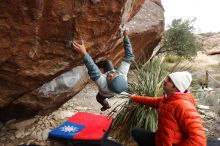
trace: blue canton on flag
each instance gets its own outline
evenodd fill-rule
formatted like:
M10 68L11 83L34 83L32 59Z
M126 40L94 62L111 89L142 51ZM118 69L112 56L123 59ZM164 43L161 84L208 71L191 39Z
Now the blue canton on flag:
M49 132L49 135L51 135L62 138L68 139L72 139L74 135L75 135L84 129L85 127L86 126L70 122L64 122L63 124L53 130Z

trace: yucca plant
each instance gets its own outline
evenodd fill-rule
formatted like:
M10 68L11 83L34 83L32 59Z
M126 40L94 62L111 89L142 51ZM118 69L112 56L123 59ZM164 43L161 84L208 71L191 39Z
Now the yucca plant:
M157 115L155 109L142 105L134 103L130 101L127 101L118 107L117 106L118 113L113 123L114 136L120 143L124 143L126 146L126 143L130 137L131 130L136 127L139 127L154 131L157 129ZM162 95L162 91L161 86L163 80L167 75L168 74L164 69L164 64L162 60L158 59L155 59L148 62L143 65L141 65L135 64L136 70L135 68L133 76L134 78L133 80L129 82L129 92L132 94L149 96L153 98L153 97Z

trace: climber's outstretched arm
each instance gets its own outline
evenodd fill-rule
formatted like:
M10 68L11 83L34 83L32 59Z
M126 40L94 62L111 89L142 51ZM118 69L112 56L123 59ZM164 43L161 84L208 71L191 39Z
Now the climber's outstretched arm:
M118 67L118 71L125 75L126 77L129 70L130 66L132 62L133 60L134 62L134 56L132 46L130 40L128 36L128 32L125 30L123 34L124 36L123 42L124 46L125 53L123 59L119 68Z
M81 40L81 44L80 44L75 41L73 41L73 46L76 51L83 57L84 64L85 64L88 70L88 73L91 79L94 81L98 80L101 76L102 73L101 72L97 65L95 64L92 58L87 52L86 48L84 44L84 42L85 41Z

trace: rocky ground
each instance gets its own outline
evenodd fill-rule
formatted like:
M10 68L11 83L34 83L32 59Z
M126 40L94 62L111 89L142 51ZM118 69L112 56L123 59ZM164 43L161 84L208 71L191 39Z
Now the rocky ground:
M95 96L97 92L97 87L92 83L88 83L85 88L56 111L51 114L47 116L36 116L32 118L21 121L17 121L16 119L8 121L6 124L0 123L0 146L12 146L24 144L29 144L33 143L39 145L49 145L62 146L62 143L52 142L47 140L48 132L52 129L56 127L65 121L71 116L78 111L84 111L92 113L101 114L109 114L110 110L104 112L100 112L101 107L96 101ZM197 98L199 112L203 118L204 122L205 129L207 136L216 139L220 138L220 88L217 83L213 88L211 83L210 88L204 90L200 90L197 94L198 100ZM195 72L194 76L198 78L202 76L201 72L205 72L206 68L210 70L212 74L217 75L219 74L220 66L219 62L218 57L204 58L203 54L201 54L201 58L198 58L196 62L193 64L195 67L194 73ZM115 97L109 100L109 101L112 106L113 107L129 99L125 98ZM199 59L203 58L202 61Z
M101 106L97 103L95 98L97 91L97 87L93 84L95 83L88 83L85 88L56 111L51 114L52 115L46 116L35 116L34 118L21 121L12 120L8 121L5 125L1 124L0 141L0 146L12 146L24 144L28 144L27 145L32 143L43 146L46 145L58 145L62 146L64 144L60 143L55 143L47 140L48 136L48 132L52 129L56 127L65 121L71 116L78 111L85 111L90 113L103 114L107 115L110 111L110 110L103 112L100 111ZM129 99L127 99L118 97L114 97L109 100L109 102L112 106L113 109L116 105L117 105Z

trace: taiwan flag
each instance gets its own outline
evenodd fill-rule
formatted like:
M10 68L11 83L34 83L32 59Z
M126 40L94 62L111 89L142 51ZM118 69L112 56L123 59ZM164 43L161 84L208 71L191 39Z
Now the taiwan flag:
M77 134L85 128L85 125L82 125L70 122L64 122L63 124L58 127L54 129L50 132L49 131L49 136L60 138L69 139L71 139Z
M110 128L112 122L112 118L111 116L99 115L83 112L78 112L70 118L65 122L56 128L49 132L49 138L56 139L69 140L81 142L88 142L97 143L101 143L101 141L106 134Z

